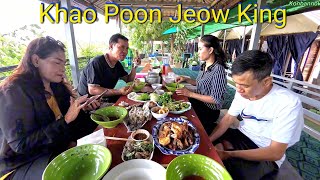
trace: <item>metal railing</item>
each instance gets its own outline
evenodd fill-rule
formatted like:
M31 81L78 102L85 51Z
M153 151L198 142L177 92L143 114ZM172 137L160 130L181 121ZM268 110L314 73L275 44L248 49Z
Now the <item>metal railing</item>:
M0 67L0 73L3 73L11 71L15 69L18 65L14 65L10 66ZM90 59L90 57L79 57L78 60L78 62L81 62L86 60L86 61ZM1 76L0 74L0 81L6 78L6 76ZM67 66L71 65L69 63L69 61L67 61L68 63L65 65ZM80 71L82 70L81 68Z
M0 73L7 72L11 71L17 67L17 65L14 65L12 66L0 67ZM6 76L2 76L1 78L0 76L0 81L6 78Z
M320 109L320 86L300 81L276 75L272 75L274 78L273 82L277 84L281 85L293 91L300 99L303 104L303 108L304 116L305 118L314 122L317 124L320 124L320 114L314 113L316 112L311 111L311 109ZM305 132L319 140L320 140L320 132L317 131L310 127L305 124L304 130Z
M310 110L311 109L316 109L320 110L320 86L300 81L293 79L288 78L272 74L271 76L273 77L273 82L277 84L287 88L294 92L300 99L303 104L303 110L305 119L307 119L317 124L320 124L320 115ZM320 132L305 124L304 127L304 131L313 137L319 140L320 140ZM232 81L231 75L231 71L230 70L226 70L227 74L227 80ZM236 87L230 83L228 81L228 86L233 87L231 88L236 89Z

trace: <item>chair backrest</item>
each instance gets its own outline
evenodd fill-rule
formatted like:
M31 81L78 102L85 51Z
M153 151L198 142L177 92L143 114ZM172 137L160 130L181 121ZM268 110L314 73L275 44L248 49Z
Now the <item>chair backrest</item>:
M184 53L183 56L183 60L186 61L190 58L191 58L192 54L191 56L191 53Z

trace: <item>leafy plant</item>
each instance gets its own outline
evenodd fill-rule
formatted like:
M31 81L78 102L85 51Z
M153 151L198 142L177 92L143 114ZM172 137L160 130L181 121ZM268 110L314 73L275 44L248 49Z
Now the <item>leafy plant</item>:
M81 47L80 52L80 57L85 57L89 58L89 59L98 55L100 55L104 54L103 50L99 47L96 45L88 45L84 47Z
M4 34L0 34L0 66L10 66L18 64L21 59L26 48L26 46L29 42L30 40L43 36L44 30L43 32L39 25L34 24L30 24L32 25L26 25L22 27L17 29L12 32Z
M32 25L26 25L11 32L4 34L0 34L0 67L12 66L17 65L20 61L21 60L26 48L26 46L29 42L29 41L38 37L43 36L44 30L43 32L39 26L35 24L30 24ZM0 77L4 77L9 76L12 72L13 71L9 71L5 72L0 72Z
M188 39L187 37L191 30L189 28L196 25L197 24L191 23L187 23L183 21L177 24L176 25L177 29L178 29L177 33L175 33L174 48L172 53L174 60L175 64L176 63L182 62L182 58L181 57L182 55L185 51L186 47L185 45Z
M147 53L151 53L151 49L152 49L151 43L153 43L153 41L159 41L163 40L166 41L169 39L169 35L162 35L163 32L173 26L173 24L169 21L164 21L160 23L156 22L151 23L148 21L142 24L139 23L135 21L125 25L126 29L127 27L127 32L125 32L125 35L130 38L129 39L130 46L131 46L136 49L140 52Z
M188 62L189 66L195 66L200 65L199 57L198 53L194 53L194 55L190 58Z

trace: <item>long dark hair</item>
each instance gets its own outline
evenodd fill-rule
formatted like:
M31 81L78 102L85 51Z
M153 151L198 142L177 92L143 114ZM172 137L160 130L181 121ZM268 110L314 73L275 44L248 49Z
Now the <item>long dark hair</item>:
M227 69L226 60L226 56L219 43L219 39L216 37L212 35L205 35L201 37L200 41L204 43L204 46L210 48L211 46L214 50L215 61L217 61L217 63L221 65L226 69Z
M14 69L13 74L6 78L0 85L0 90L4 90L8 88L14 81L20 78L25 78L31 80L35 82L40 83L39 85L43 85L38 69L34 66L31 59L32 55L37 55L42 59L49 57L52 53L56 52L61 51L65 52L65 47L63 43L48 36L47 37L43 37L32 40L29 44L26 50L25 54L16 69Z

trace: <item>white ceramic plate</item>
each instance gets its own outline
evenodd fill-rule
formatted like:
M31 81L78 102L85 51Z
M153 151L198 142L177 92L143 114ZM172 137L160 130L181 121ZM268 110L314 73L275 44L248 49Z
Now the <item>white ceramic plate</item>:
M129 99L133 101L138 102L144 103L148 101L150 101L150 99L145 101L137 100L136 101L135 97L144 93L138 93L132 92L128 94L127 97Z
M191 109L192 106L190 102L185 102L190 105L189 106L189 107L185 109L178 111L169 111L169 113L176 114L181 114Z
M104 176L103 180L166 180L166 169L162 166L154 161L142 159L136 159L132 160L126 161L118 165L112 169Z

